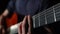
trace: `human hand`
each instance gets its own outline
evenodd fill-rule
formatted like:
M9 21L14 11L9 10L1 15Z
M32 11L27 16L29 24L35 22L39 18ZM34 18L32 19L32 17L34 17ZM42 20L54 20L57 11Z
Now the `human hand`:
M18 33L21 34L27 34L31 34L31 24L30 15L26 16L25 16L22 22L20 22L20 25L18 29ZM27 22L26 23L26 19L28 22L28 27L29 25L28 30L28 32L26 33L25 30L25 26Z

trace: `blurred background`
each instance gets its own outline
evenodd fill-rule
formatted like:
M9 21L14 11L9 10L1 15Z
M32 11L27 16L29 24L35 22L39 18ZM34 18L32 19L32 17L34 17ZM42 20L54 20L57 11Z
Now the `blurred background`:
M7 6L9 1L11 0L0 0L0 15L3 13ZM59 30L60 26L59 28L60 24L59 26L60 22L57 23L59 24L56 24L57 22L53 24L46 25L46 27L51 28L54 32L55 30L55 34L57 31L57 34L59 34L60 30L60 28ZM48 8L58 3L60 3L60 0L49 0L49 7ZM35 32L40 33L38 31L43 29L44 26L39 28L42 28L37 30L35 29L34 33Z

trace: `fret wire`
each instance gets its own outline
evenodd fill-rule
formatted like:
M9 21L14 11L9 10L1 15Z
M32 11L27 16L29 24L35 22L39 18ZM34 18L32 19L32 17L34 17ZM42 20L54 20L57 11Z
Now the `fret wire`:
M33 26L35 29L35 18L33 18Z
M35 26L35 17L34 19L34 28Z
M45 24L47 24L47 20L46 15L45 13Z
M38 15L39 21L39 28L40 26L40 16L39 18L40 14L41 13L36 14ZM40 10L39 9L39 11L40 11Z
M36 19L37 17L38 24L37 28L38 27L40 26L40 17L37 16L36 18L35 16L35 21ZM36 24L37 22L35 22L34 26L35 24L35 28L36 28Z
M56 21L56 17L55 13L54 6L53 6L54 18L55 23Z
M40 26L40 17L38 17L39 19L39 28ZM38 16L40 16L40 13L38 13ZM40 11L40 10L39 9L39 11Z
M40 16L39 18L39 27L40 25Z

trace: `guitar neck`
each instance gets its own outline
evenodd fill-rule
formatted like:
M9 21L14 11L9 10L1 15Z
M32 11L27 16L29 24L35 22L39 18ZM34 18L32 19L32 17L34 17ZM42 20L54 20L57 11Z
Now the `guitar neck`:
M60 3L57 4L41 12L37 14L32 17L33 21L33 27L36 28L44 25L53 23L60 20Z

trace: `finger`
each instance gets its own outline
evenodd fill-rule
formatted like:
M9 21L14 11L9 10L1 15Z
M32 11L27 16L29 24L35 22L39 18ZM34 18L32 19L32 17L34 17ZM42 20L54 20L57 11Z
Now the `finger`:
M22 22L21 22L18 27L18 34L22 34Z
M28 33L31 33L31 22L30 18L31 18L29 14L28 16L28 27L29 25L28 29Z
M22 22L24 24L22 25L26 24L26 22L27 16L25 16Z
M23 21L22 24L22 34L25 34L25 27L27 16L25 16Z

